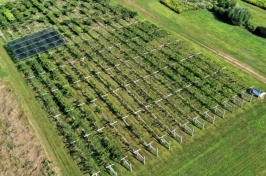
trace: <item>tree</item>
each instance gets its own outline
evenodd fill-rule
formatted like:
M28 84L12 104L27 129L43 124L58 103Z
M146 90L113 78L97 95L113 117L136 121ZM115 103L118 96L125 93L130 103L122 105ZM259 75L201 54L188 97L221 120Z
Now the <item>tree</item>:
M227 19L227 15L230 9L234 8L236 5L236 0L218 0L216 5L214 5L213 9L219 17L223 18L225 20Z
M226 9L232 8L236 6L237 0L218 0L217 3L217 5L215 6L220 7Z
M245 26L249 24L249 20L250 20L252 16L251 11L247 8L232 8L234 9L230 9L228 13L227 17L230 23L234 24L232 25Z

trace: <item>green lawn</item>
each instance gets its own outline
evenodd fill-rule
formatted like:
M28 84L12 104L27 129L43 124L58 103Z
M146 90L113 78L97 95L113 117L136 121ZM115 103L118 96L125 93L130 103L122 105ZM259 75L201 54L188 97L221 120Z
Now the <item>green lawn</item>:
M0 5L5 3L9 1L13 1L11 0L0 0Z
M146 18L150 20L165 29L178 35L187 36L201 42L210 47L228 54L234 57L253 68L256 71L266 77L266 49L261 48L266 45L266 39L258 37L252 34L247 30L243 28L230 25L224 22L219 21L212 13L207 10L201 10L186 12L179 15L163 5L159 1L141 0L130 0L132 1L124 0L112 0L113 2L123 4L132 9L138 11L141 17ZM258 25L266 25L266 15L265 10L256 7L240 1L240 6L246 6L251 8L254 17L251 23Z

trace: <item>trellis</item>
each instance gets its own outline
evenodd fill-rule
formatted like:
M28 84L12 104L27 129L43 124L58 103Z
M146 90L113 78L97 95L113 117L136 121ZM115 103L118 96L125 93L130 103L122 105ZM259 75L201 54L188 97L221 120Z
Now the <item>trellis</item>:
M214 109L215 113L220 114L221 114L221 117L224 118L225 116L225 110L220 109L219 110L218 105L214 107Z
M123 157L121 160L122 164L124 164L127 169L129 169L130 172L132 172L132 164L130 163L126 160L127 156Z
M181 125L181 128L186 132L192 136L193 136L194 132L194 128L192 127L191 129L188 125L189 122L185 122L187 123Z
M176 129L175 129L171 131L171 133L181 144L183 141L183 136L181 135L176 132Z
M154 154L156 155L154 156L158 156L158 148L156 148L153 146L152 145L153 141L147 144L146 145L147 148Z
M224 103L223 103L225 107L227 107L231 109L231 112L234 112L235 108L235 107L234 103L233 105L229 103L227 102L229 101L224 101Z
M241 107L242 108L244 104L244 99L240 99L236 97L238 96L237 95L233 96L233 102L236 103L238 102Z
M241 94L241 95L244 100L244 97L248 98L249 102L252 102L253 94L251 94L251 95L246 93L246 91L243 91Z
M171 142L166 140L165 138L166 134L158 138L160 139L161 143L166 144L169 150L170 150L171 146Z
M114 65L110 65L113 67L109 67L109 63L105 65L105 64L100 65L100 61L97 65L98 58L96 57L93 58L93 61L97 68L101 68L102 70L90 76L86 76L85 77L86 73L85 74L81 71L77 71L75 70L74 74L78 74L82 73L82 76L83 74L85 79L84 81L82 77L82 81L86 82L85 80L89 78L90 77L96 77L104 72L112 69L113 68L117 69L121 69L123 63L127 64L130 60L123 61L123 59L119 58L121 56L117 55L115 59L120 59L118 60L122 62L117 64L117 60L114 61ZM113 44L113 46L108 47L108 46L105 46L105 40L102 40L103 34L104 36L107 32L104 33L99 35L98 39L100 39L99 43L99 51L95 51L95 53L99 53L104 54L108 52L106 51L111 51L112 47L115 45L119 45L122 51L123 44L128 42L132 39L128 39L123 41L120 39L118 40L121 40L117 43L109 41ZM143 79L149 83L149 80L145 80L148 78L160 72L160 71L164 72L167 68L171 68L171 66L175 66L178 62L171 63L170 61L169 63L165 62L166 66L165 65L158 70L158 68L155 69L151 71L148 69L146 69L147 73L152 73L143 76L141 75L140 79ZM161 96L163 94L162 93L155 92L160 95L161 97L156 100L155 101L150 103L151 104L146 104L145 101L141 102L143 100L140 98L136 102L133 102L142 105L140 106L148 111L150 106L154 103L158 103L162 101L163 100L167 99L173 95L174 95L174 92ZM104 79L99 78L101 79L99 83L104 85L109 91L105 93L111 93L110 96L113 96L118 99L122 99L118 93L118 90L123 86L121 86L122 81L120 80L123 80L118 78L118 79L121 83L119 82L120 83L117 82L120 87L120 88L114 89L105 86L107 85L105 81L108 80L103 78ZM126 120L127 120L128 116L132 114L134 114L133 111L135 110L129 111L130 108L126 108L126 114L130 114L128 115L123 117L118 117L119 120L123 120L126 125L129 125ZM172 132L169 128L168 133L169 133L181 142L182 142L182 135L177 134L176 129L172 130ZM53 86L49 86L50 90L54 94L53 96L59 93L61 88L57 89L53 84ZM159 49L155 48L153 49L152 49L148 52L144 52L141 56L145 55L149 58L148 54L153 53L155 53ZM102 95L97 94L97 95L99 99L98 101L102 101L105 103L107 102L102 100L106 100L105 95L100 96ZM144 130L149 130L149 128L153 130L152 127L145 127L149 125L148 121L145 122L148 122L144 125L140 122L141 126L147 129ZM78 70L79 68L78 64L75 65L74 62L71 62L70 65L72 69L76 68ZM131 163L127 162L122 158L121 160L122 164L126 165L128 168L130 163L131 166ZM80 101L79 103L74 105L80 107L85 106L85 103L80 103L85 101ZM187 127L193 131L192 135L192 137L194 132L194 128L190 128L186 125L182 127L184 127L185 131L188 131ZM163 136L161 137L156 136L156 139L162 141L160 142L165 143ZM193 118L186 118L195 123L198 123L197 118L191 119ZM171 42L160 46L162 47L170 45L175 42ZM138 97L137 93L136 96L131 94L129 94L131 97L134 96L134 101L138 98ZM174 125L181 124L181 123L174 119L175 120L173 124ZM103 132L104 127L103 127L95 131L99 132ZM86 134L82 137L87 138L92 134L90 132L89 134ZM109 123L109 125L116 129L115 126L114 121L113 123ZM130 86L131 84L133 89L135 85L133 84L132 83L130 79L126 79L126 81L130 80ZM196 81L194 83L186 84L186 87L192 86ZM139 110L135 112L135 114L139 117L141 117L137 114L142 110ZM191 55L187 57L190 58L196 57L196 55ZM97 100L95 99L90 102L93 103L97 106L95 102ZM139 84L140 80L136 79L135 81L137 81L134 83ZM160 91L159 87L154 87L155 90ZM146 90L148 89L144 88L144 91L148 92L153 89L149 89L148 91ZM114 119L108 119L111 121L115 120L118 118L114 117ZM36 75L46 74L44 73L39 73L37 74L33 73ZM85 62L85 59L81 59L80 58L81 62ZM161 126L167 126L163 124L166 124L161 122L159 123L163 125ZM187 59L183 59L179 62L183 62ZM171 86L168 86L163 84L163 86L167 87L167 88ZM112 79L116 81L115 78L111 76ZM84 47L81 51L85 51ZM105 58L103 59L109 59L106 57L102 56ZM73 82L69 85L73 86ZM122 105L123 106L124 106L122 102L123 101L120 101ZM77 108L77 110L83 109L81 108ZM157 149L157 157L158 155L158 147ZM131 38L136 40L136 37ZM88 57L92 55L94 54L89 54ZM135 70L136 75L138 70ZM151 132L149 131L151 135L154 131ZM108 48L102 49L103 47L106 47ZM145 163L145 156L144 158L144 165ZM116 31L120 33L120 30ZM126 35L126 37L130 35L124 34ZM212 75L208 75L209 78ZM149 85L152 86L151 82ZM113 134L116 136L115 132ZM141 39L141 35L139 35L140 37ZM87 51L88 55L89 51ZM129 54L127 53L125 52L125 54ZM53 55L53 57L57 54ZM108 67L104 66L108 65ZM132 67L130 68L134 68L136 67ZM171 110L168 112L172 112ZM56 114L58 113L54 113L52 114ZM170 120L170 116L169 114L169 118ZM142 120L137 119L140 121L141 121ZM204 123L203 121L203 125L204 127ZM149 145L153 147L151 144ZM169 148L170 150L170 146L169 144ZM132 167L130 170L132 171ZM117 30L116 28L114 31ZM138 67L135 68L139 69ZM97 89L92 88L95 90ZM178 92L179 90L175 91ZM150 32L153 33L153 32L154 31ZM70 46L69 49L71 49ZM96 56L96 54L93 55ZM92 44L94 43L89 43ZM140 56L135 56L138 57ZM140 62L135 62L138 63ZM67 72L62 72L65 73ZM157 78L156 76L155 79ZM81 89L77 90L78 91ZM143 105L145 104L146 106ZM166 109L168 108L163 108ZM101 124L96 124L99 125Z
M211 116L213 115L208 114L209 110L203 113L203 114L206 119L208 119L208 117L213 125L215 121L215 116Z
M139 149L132 152L135 154L135 155L137 159L139 159L145 166L145 156L142 156L140 152L141 149Z
M100 171L94 173L90 176L98 176L100 172Z
M114 176L118 176L118 173L114 170L112 166L115 164L112 164L105 167L110 170L111 174L116 175Z
M195 125L198 125L201 129L205 129L204 128L205 123L198 120L198 118L199 116L196 117L192 119L192 120Z

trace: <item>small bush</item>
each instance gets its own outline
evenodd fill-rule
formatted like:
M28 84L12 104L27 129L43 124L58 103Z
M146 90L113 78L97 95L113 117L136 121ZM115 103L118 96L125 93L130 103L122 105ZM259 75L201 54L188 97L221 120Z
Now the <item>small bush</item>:
M230 10L234 8L235 8L236 4L236 0L219 0L216 2L218 3L213 6L213 10L216 14L219 17L225 21L228 21L228 16L227 18L229 11Z
M234 24L232 25L245 26L249 24L249 20L251 19L252 15L250 10L246 8L233 8L229 10L227 17L230 23Z
M237 0L218 0L217 2L217 6L222 8L227 9L235 7L237 3Z
M11 21L15 20L15 19L14 15L10 12L12 11L6 9L4 12L4 14L9 21Z
M262 37L266 38L266 27L259 26L258 28L257 26L254 32L254 34Z

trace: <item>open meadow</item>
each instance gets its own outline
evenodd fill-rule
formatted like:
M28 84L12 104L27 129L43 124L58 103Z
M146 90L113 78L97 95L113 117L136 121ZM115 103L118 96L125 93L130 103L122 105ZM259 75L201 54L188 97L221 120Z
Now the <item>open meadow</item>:
M128 8L117 6L104 1L74 1L32 0L30 1L17 1L5 7L0 6L0 12L9 9L9 16L2 14L0 34L3 46L0 50L0 74L9 78L22 103L31 123L43 145L58 174L67 175L110 175L215 175L263 175L265 155L265 129L266 111L265 100L252 97L247 90L251 86L257 86L266 90L265 84L227 63L205 49L187 41L183 34L188 27L197 31L193 23L188 23L192 26L180 26L175 20L185 21L193 17L188 14L199 13L196 19L198 28L209 25L213 26L220 25L221 31L216 35L223 35L233 42L230 37L225 35L227 28L224 23L213 20L208 24L207 18L213 18L212 13L202 10L183 14L181 18L157 2L139 1L114 1L124 3ZM232 35L239 36L240 41L247 35L247 40L254 41L254 36L250 36L239 28L232 28ZM220 49L238 58L232 50L238 51L243 45L239 44L229 50L224 46ZM215 42L212 32L208 38L205 31L205 40L195 37L195 39L204 42ZM257 59L264 51L253 53L257 45L252 43L249 48ZM134 11L128 9L139 11L141 17L147 16L147 20L140 19ZM263 66L255 69L265 76ZM186 35L192 35L194 30L186 30ZM257 38L260 45L264 44L265 40ZM242 54L243 62L248 63L245 58ZM214 46L221 47L216 41ZM197 34L204 33L203 28ZM179 29L181 33L174 33ZM164 24L168 29L164 29Z

